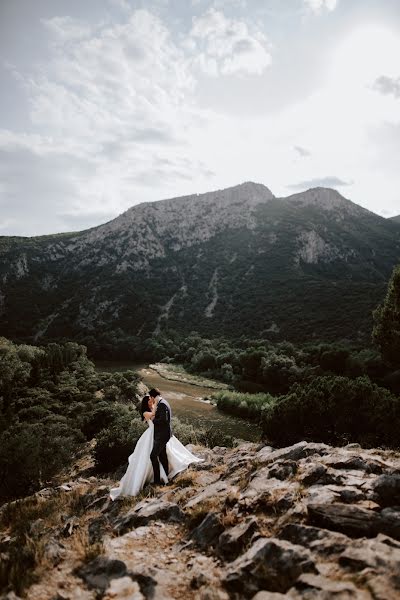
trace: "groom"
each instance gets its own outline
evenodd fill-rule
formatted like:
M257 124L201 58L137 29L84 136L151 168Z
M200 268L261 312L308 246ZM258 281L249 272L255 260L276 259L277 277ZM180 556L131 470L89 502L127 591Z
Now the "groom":
M158 402L155 415L153 422L154 426L154 442L150 457L152 463L154 474L154 482L156 485L161 483L160 476L160 470L159 461L160 461L167 476L169 472L168 459L167 460L166 446L171 436L171 409L168 403L161 395L160 391L154 387L149 393L150 398L156 400L158 397Z

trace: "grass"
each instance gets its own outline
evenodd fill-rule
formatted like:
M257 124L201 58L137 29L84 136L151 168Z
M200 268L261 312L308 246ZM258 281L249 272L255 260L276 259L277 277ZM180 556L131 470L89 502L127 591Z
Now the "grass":
M268 405L272 405L276 403L276 398L267 393L260 393L254 394L235 392L226 390L213 393L212 398L215 402L219 410L245 418L256 419L260 419L263 408Z

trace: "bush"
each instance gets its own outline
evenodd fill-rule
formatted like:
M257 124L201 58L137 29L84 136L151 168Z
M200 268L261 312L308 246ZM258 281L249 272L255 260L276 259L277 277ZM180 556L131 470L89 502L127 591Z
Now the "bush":
M246 418L256 419L260 418L263 407L267 404L274 403L276 398L266 393L250 394L228 391L222 391L211 394L213 399L214 399L219 410L238 416Z
M354 379L339 376L333 377L321 376L305 386L293 385L290 393L277 399L275 403L264 405L262 413L262 424L264 436L273 444L281 445L290 444L304 439L335 444L354 442L367 446L375 446L397 447L399 443L398 431L400 422L400 400L393 395L389 391L374 384L365 376Z
M51 421L48 416L39 423L24 422L11 426L0 435L0 494L9 497L29 494L40 488L45 482L59 470L71 462L75 452L84 439L80 431L72 428L63 418L56 415L51 415Z
M120 418L109 427L102 429L98 435L94 453L96 468L98 472L111 472L125 462L127 462L128 456L133 452L137 442L141 435L145 432L148 424L139 417L129 420Z

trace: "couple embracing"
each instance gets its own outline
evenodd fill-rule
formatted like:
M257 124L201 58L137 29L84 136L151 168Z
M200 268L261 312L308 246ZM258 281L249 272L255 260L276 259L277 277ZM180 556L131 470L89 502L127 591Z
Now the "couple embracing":
M168 482L178 473L184 470L193 462L199 462L203 460L196 457L172 434L171 425L172 413L171 408L158 389L154 388L143 399L141 405L142 420L146 420L148 428L139 439L133 452L128 458L128 467L125 474L122 478L118 487L110 489L110 497L113 501L119 496L136 496L147 483L159 484Z

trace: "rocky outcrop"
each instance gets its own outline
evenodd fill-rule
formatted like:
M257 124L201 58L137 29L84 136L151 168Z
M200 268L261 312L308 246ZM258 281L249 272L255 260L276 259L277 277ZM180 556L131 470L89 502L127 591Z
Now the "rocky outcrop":
M400 521L399 492L400 453L364 449L356 445L336 449L323 444L302 442L280 450L247 442L233 449L218 447L213 449L193 448L205 460L179 475L167 486L145 489L139 498L119 498L113 503L107 493L116 480L77 477L43 490L26 500L27 505L37 502L42 508L42 515L29 524L29 536L45 564L53 567L36 571L40 580L30 584L25 591L31 600L54 600L130 598L137 600L148 599L223 600L292 598L390 600L400 597ZM0 551L5 568L21 548L12 524L0 532ZM4 506L0 511L1 523L9 522L4 515L19 514L16 506ZM55 515L50 514L52 505L58 507Z

